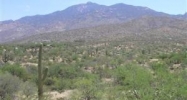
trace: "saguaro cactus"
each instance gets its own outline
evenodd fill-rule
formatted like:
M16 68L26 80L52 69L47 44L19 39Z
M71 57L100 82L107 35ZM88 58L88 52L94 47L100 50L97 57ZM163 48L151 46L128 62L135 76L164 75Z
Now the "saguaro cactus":
M42 51L43 45L40 45L39 48L38 61L38 100L43 100L43 86L44 80L45 80L47 76L48 68L45 68L43 72L42 63Z
M95 51L96 55L98 52L98 48L96 48Z
M8 51L4 51L4 53L2 57L3 62L6 63L9 61L9 56L7 52Z

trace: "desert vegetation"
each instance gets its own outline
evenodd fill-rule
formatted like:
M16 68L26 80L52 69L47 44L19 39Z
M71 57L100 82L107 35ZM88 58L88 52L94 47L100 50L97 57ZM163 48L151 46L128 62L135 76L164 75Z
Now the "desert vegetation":
M125 0L113 5L104 5L90 2L71 6L65 9L65 2L63 2L63 10L58 10L45 15L42 15L51 8L46 4L50 2L42 2L41 6L37 1L38 6L43 8L48 7L43 11L39 11L43 9L36 9L31 2L23 3L21 0L11 4L11 8L19 8L20 14L29 14L37 10L37 14L31 15L25 15L18 19L13 19L14 14L18 17L19 13L10 13L10 10L18 10L16 9L10 9L9 3L3 2L3 13L8 13L1 17L7 19L9 15L12 20L0 21L0 100L187 100L187 13L177 15L169 14L160 10L158 12L150 8L136 5L124 4ZM58 4L62 7L61 3L50 3L53 4ZM68 5L74 3L68 1ZM167 2L166 5L172 2ZM177 2L176 5L180 7Z
M43 99L48 100L183 100L187 99L187 86L186 82L187 72L187 49L186 44L183 40L174 41L170 40L164 41L152 41L152 42L144 40L138 41L122 39L119 41L102 41L92 42L80 41L57 43L43 43L42 56L43 54L41 61L38 61L39 48L38 44L31 43L26 44L6 45L0 45L0 100L19 100L38 99L38 93L39 83L43 84ZM39 65L49 69L45 77L45 71L39 72ZM39 78L38 71L41 76ZM46 79L39 79L44 78Z

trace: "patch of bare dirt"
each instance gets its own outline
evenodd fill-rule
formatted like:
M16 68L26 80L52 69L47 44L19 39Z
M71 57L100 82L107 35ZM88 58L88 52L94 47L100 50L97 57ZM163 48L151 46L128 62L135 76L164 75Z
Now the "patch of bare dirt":
M36 63L32 63L28 62L26 63L22 63L21 65L22 67L31 66L35 66L35 67L39 65Z
M65 98L63 99L68 98L69 98L69 97L74 90L65 90L64 92L60 93L56 91L49 92L50 97L51 95L51 100L56 100L61 99Z

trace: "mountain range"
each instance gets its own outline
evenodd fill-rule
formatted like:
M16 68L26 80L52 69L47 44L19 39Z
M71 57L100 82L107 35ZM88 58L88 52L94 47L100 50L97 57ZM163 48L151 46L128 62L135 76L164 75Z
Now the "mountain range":
M125 33L125 32L130 33L135 33L140 31L138 30L144 30L144 32L151 29L168 28L174 30L170 27L172 27L179 29L183 29L187 28L186 25L187 13L183 15L172 15L162 12L158 12L146 7L135 6L123 4L121 3L109 6L102 5L90 2L87 3L75 5L67 8L67 9L61 11L57 11L46 15L40 15L30 16L24 17L14 21L13 20L3 21L0 22L0 43L8 42L12 41L21 40L25 40L36 39L33 37L39 37L44 36L47 40L54 36L58 35L62 35L63 38L52 41L64 41L69 40L69 36L73 41L79 38L92 38L92 39L98 37L97 39L102 37L102 35L109 35L106 37L110 37L116 34L108 34L111 33L115 33L119 31ZM85 34L89 32L88 30L93 30L89 34ZM98 30L98 32L94 32L94 28L95 29ZM113 30L109 29L114 26ZM97 29L101 27L103 29ZM173 26L171 24L176 24Z

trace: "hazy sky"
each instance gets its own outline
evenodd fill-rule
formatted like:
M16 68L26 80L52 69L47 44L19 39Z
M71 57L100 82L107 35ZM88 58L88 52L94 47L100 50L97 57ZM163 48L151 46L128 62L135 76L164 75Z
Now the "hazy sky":
M148 7L154 10L163 12L171 14L185 14L183 13L187 12L187 0L0 0L0 21L5 20L13 19L14 20L21 18L21 17L34 15L41 14L46 14L51 13L58 10L63 10L68 7L72 5L83 3L85 3L89 1L94 2L99 4L110 5L118 3L123 3L137 6L141 6Z

